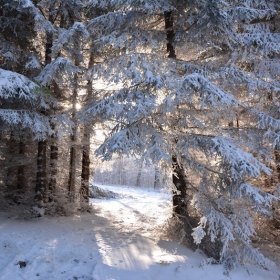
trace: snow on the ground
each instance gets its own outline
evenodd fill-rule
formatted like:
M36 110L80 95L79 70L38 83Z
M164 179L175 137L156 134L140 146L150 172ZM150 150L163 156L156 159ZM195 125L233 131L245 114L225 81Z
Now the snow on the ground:
M68 217L50 218L44 217L27 221L11 217L6 213L0 213L0 280L15 280L19 279L34 280L45 280L49 279L66 280L159 280L230 280L279 280L280 274L276 269L272 271L264 271L254 267L237 269L231 272L229 276L224 275L222 265L200 265L205 257L199 252L194 252L175 242L160 239L159 230L170 214L170 196L165 192L124 187L105 187L121 195L116 199L91 199L95 210L91 213ZM19 262L25 262L26 266L20 267Z

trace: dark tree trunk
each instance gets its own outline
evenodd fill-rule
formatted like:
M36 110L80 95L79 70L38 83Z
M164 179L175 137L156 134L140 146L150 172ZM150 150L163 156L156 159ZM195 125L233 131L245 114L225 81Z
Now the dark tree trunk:
M53 200L54 195L57 183L56 179L57 171L58 150L58 148L55 144L55 138L56 137L52 136L52 144L50 148L50 172L51 176L49 184L49 199L52 200Z
M174 45L174 41L175 35L174 29L173 16L172 11L166 11L165 13L164 11L165 24L165 28L167 37L167 47L168 57L176 59L176 56Z
M36 197L39 201L46 198L47 184L47 163L46 165L47 159L46 157L47 153L47 142L48 141L44 140L43 141L39 141L38 145L37 164L37 169L36 190ZM53 34L49 32L48 31L46 35L45 56L45 66L51 63L52 59L51 57L53 42ZM49 21L54 24L54 16L51 12L49 16ZM43 114L48 114L44 110Z
M186 202L187 196L187 187L185 175L184 170L183 168L179 166L178 162L177 157L173 156L172 158L173 164L173 172L172 179L174 186L175 184L176 189L173 193L173 203L174 213L178 214L184 217L188 216L187 205L187 200Z
M58 153L58 149L55 136L53 135L51 136L50 157L50 172L51 176L49 186L49 195L51 196L48 198L52 200L55 194L56 187L57 185L57 181L56 177L58 172L57 169ZM54 95L58 100L62 98L61 90L56 82L53 82L53 91ZM46 47L48 51L48 55L46 52L47 57L51 57L51 49L53 45L53 38L51 37L47 39L47 43ZM60 28L64 28L65 24L65 20L63 16L60 20ZM50 15L50 20L53 24L55 20L55 19L54 15ZM55 125L53 125L51 129L55 130ZM59 56L61 52L59 52L57 56Z
M173 208L174 214L178 214L183 216L187 216L187 211L186 194L187 186L185 178L184 170L178 163L177 157L174 154L172 157L173 166L172 164L173 170L172 180L176 189L173 193ZM167 38L166 36L167 42L167 47L168 57L171 58L176 59L176 54L174 46L174 40L175 36L174 27L174 23L172 11L164 12L165 23L165 27Z
M43 200L45 196L46 190L46 156L47 146L46 141L39 141L38 145L37 164L37 171L36 188L35 190L36 194L35 198L39 200Z
M265 186L267 190L267 191L271 191L271 187L273 186L275 182L274 177L276 171L278 179L280 175L278 172L278 171L280 172L280 169L277 165L278 161L280 158L279 151L278 150L279 146L277 145L276 145L273 151L274 155L275 162L276 164L276 169L270 162L269 164L269 168L273 171L272 174L273 175L265 174ZM273 101L273 97L272 93L268 93L267 97L268 101L268 107ZM279 180L278 183L276 180L276 184L278 184ZM276 117L278 116L273 116Z
M68 190L70 198L70 201L72 201L74 196L75 190L76 171L76 158L77 154L76 147L76 138L77 130L75 127L73 130L73 134L71 137L71 142L72 142L70 150L70 164L69 171ZM75 108L72 115L74 118L76 113L76 112ZM78 93L74 93L75 97L77 94ZM76 91L77 90L73 91L76 92Z
M72 119L75 124L71 138L71 142L72 142L70 150L70 163L69 172L68 189L70 200L71 201L73 200L75 193L76 170L77 147L76 146L77 134L77 130L76 115L77 111L76 106L78 94L78 75L76 74L74 78L74 86L72 98ZM76 60L75 65L78 66L78 62Z
M9 152L11 156L9 160L8 167L7 178L9 182L8 185L10 185L13 187L17 188L18 190L22 190L24 189L26 184L25 183L24 177L25 169L23 161L23 159L25 152L25 143L21 141L19 143L18 141L13 139L13 133L14 135L13 131L10 136L9 143L10 147ZM15 178L14 179L13 181L11 177ZM13 159L17 159L14 162Z
M68 189L70 197L70 201L71 200L74 194L75 190L75 186L76 170L76 148L74 142L75 144L76 136L76 131L73 131L73 134L71 138L72 144L71 148L70 149L70 163L69 174Z
M5 181L5 185L9 186L8 187L13 189L17 187L17 178L18 168L18 164L16 159L18 155L18 143L17 141L13 139L13 132L11 132L8 142L7 141L8 147L8 152L9 156L7 158L7 164L6 162L7 167L7 171Z
M25 171L25 167L23 162L20 162L20 164L18 168L18 176L17 189L24 189L25 187L25 180L24 175ZM20 157L23 157L25 153L25 142L24 144L21 140L19 143L19 153Z
M275 159L276 163L276 167L277 179L277 183L279 183L280 181L280 146L278 145L277 144L274 150Z
M55 192L57 184L57 179L56 179L58 171L57 170L58 153L58 149L56 141L57 140L54 134L51 137L50 156L50 176L51 174L49 185L49 199L52 200L55 194ZM58 85L54 81L53 86L53 92L55 96L57 99L61 98L61 93ZM55 130L55 126L53 123L52 128L54 130Z
M87 125L85 125L84 128L83 142L82 153L82 162L81 183L81 196L84 201L88 202L89 198L89 189L90 169L90 127ZM92 96L92 82L90 79L87 84L88 87L87 92L87 99L90 99ZM89 68L93 67L94 63L94 55L91 51L88 68L89 66Z
M84 142L82 153L82 164L81 183L81 198L84 200L82 201L88 202L89 198L89 189L90 169L90 134L88 130L87 132L87 127L85 127L84 130L84 135L83 139L85 143Z

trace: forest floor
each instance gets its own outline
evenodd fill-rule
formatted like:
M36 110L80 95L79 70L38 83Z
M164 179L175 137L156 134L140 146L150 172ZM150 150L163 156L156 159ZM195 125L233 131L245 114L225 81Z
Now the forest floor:
M280 280L280 270L273 266L269 272L252 266L233 270L228 276L223 274L223 266L202 264L205 257L200 251L194 252L175 242L163 237L162 232L163 227L171 212L171 201L170 196L167 192L127 187L117 187L101 186L120 195L115 199L92 199L93 212L69 217L59 217L55 218L43 217L26 221L6 213L0 213L0 280L16 280L20 279L33 280L47 280L51 279L64 280L162 280L251 280Z

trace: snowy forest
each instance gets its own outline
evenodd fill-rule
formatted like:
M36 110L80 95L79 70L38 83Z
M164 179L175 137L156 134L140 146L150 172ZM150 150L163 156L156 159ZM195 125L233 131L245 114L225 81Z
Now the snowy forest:
M245 264L251 264L269 270L269 262L252 242L259 236L267 239L269 231L280 247L280 4L280 0L0 0L0 178L0 211L27 212L37 217L43 208L45 215L58 216L91 211L90 192L92 182L169 189L172 203L170 225L188 247L193 249L200 248L215 263L223 264L227 271ZM109 176L100 166L112 162Z

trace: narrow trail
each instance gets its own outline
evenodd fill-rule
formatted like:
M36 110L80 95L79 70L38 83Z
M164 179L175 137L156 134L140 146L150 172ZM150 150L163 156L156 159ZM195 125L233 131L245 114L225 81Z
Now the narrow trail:
M49 218L45 217L28 221L25 221L10 217L7 213L0 214L0 280L34 279L43 280L55 279L60 280L153 280L207 280L248 280L280 280L276 273L265 271L252 267L249 274L243 267L232 272L230 277L223 274L223 268L218 265L200 265L205 257L199 252L194 252L172 241L160 239L160 229L170 214L170 198L167 193L133 188L119 187L104 187L121 195L115 199L92 199L93 212L72 217ZM25 262L25 267L20 267L19 261Z

